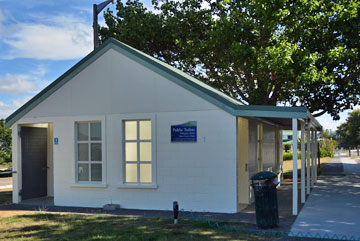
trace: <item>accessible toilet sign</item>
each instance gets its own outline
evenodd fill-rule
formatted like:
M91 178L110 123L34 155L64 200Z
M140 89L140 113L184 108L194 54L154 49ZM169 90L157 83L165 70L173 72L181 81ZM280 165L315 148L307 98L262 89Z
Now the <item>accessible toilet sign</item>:
M185 123L177 125L172 125L171 128L171 142L197 142L197 122L195 121L190 121Z

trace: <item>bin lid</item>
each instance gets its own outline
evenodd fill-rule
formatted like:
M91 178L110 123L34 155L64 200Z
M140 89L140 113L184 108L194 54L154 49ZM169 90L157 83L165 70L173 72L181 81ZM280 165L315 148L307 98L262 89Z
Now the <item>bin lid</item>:
M275 178L278 176L274 173L266 171L261 171L263 172L260 172L256 174L251 177L251 180L259 180L270 179Z

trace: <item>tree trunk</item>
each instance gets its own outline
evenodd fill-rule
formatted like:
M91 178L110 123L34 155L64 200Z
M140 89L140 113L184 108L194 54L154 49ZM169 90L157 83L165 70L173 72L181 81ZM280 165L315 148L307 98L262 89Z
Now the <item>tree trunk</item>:
M359 146L357 146L357 156L359 156Z
M351 157L351 148L349 148L349 157Z

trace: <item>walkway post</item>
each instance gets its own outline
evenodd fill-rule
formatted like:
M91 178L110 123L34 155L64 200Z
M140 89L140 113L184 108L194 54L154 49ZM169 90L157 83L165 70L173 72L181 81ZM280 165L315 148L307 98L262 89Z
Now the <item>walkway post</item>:
M315 168L314 172L315 176L314 174L315 179L314 181L316 184L317 180L317 169L318 165L317 164L318 148L317 133L316 129L314 132L314 150L315 148L314 157L314 170Z
M311 130L311 186L313 189L315 182L315 168L314 166L315 162L314 157L315 157L314 153L315 155L314 139L314 132L315 131Z
M298 174L297 169L298 171L297 156L297 138L298 140L297 133L297 119L293 117L292 122L293 140L292 139L293 158L293 215L297 215L298 213Z
M301 203L305 203L305 139L305 124L302 120L301 123L301 160Z
M310 121L307 126L307 152L306 150L307 154L307 176L306 174L307 178L307 193L309 196L310 192L310 181L311 183L310 176L310 150L311 152L310 147L310 139L311 141L310 134L310 125L311 127Z

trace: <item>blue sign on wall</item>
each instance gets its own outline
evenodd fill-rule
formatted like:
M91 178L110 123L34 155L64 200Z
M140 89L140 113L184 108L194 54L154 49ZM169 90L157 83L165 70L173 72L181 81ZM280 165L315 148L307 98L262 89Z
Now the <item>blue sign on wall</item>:
M59 144L59 140L56 136L54 139L54 144L57 145Z
M177 125L172 125L171 128L171 142L197 142L197 122L195 121L189 121L189 122Z

